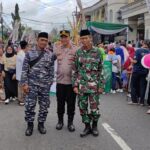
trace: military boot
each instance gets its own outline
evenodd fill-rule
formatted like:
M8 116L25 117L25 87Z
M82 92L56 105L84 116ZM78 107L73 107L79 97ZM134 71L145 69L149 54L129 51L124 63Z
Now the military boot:
M31 136L33 132L33 126L34 128L33 122L28 122L26 131L25 132L26 137L27 136Z
M56 126L57 131L58 130L61 130L62 129L64 124L63 121L63 115L59 115L58 118L58 122Z
M68 116L68 129L70 132L74 132L75 130L75 126L73 124L73 120L74 116Z
M93 121L92 128L92 132L93 136L98 136L99 134L98 127L97 129L97 124L98 122L97 121Z
M91 128L90 123L86 123L85 126L85 128L81 134L80 132L80 137L84 137L91 133Z
M44 126L44 122L39 122L38 125L38 131L42 134L46 134L46 128Z

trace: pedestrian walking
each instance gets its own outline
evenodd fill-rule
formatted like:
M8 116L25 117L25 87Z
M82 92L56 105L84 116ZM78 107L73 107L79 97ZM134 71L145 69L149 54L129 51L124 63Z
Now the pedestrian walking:
M17 87L16 72L16 57L14 49L12 45L8 45L6 48L5 53L3 56L2 64L3 66L2 76L4 79L5 96L5 104L7 104L11 101L9 100L14 100L14 102L17 98L18 94L17 88L19 87Z

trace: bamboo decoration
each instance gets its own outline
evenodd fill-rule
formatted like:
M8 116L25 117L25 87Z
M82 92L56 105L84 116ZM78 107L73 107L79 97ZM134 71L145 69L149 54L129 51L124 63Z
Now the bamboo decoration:
M75 45L79 46L79 33L78 35L79 31L79 30L81 22L81 16L78 21L79 22L70 23L72 22L68 19L69 24L72 30L72 40Z

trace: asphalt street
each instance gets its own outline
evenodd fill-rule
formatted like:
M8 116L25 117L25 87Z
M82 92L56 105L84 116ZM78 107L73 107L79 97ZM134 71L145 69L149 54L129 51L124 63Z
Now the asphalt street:
M46 122L47 134L41 136L37 130L37 122L35 119L34 134L30 137L26 137L24 133L26 128L26 124L24 121L24 107L18 106L17 102L13 102L8 105L4 105L3 103L0 103L0 150L150 150L150 115L147 115L146 112L148 108L140 106L133 106L127 105L126 97L125 94L120 93L112 95L113 94L105 95L101 96L101 103L100 110L102 115L99 123L99 127L100 133L99 137L94 137L90 135L84 138L82 138L79 136L84 127L81 121L81 116L80 118L78 107L76 107L76 113L74 123L76 127L76 131L74 133L70 133L67 129L67 117L65 114L65 125L62 131L58 131L54 128L57 122L56 105L56 100L55 96L51 97L51 106L49 110L49 114Z

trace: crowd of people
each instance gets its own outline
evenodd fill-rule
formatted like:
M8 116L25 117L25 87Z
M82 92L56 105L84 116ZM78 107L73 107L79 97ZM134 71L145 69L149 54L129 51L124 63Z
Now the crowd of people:
M147 100L145 97L145 93L147 85L147 78L149 70L143 67L141 63L142 57L150 53L150 41L145 40L138 43L138 47L133 43L129 41L128 43L121 41L113 43L109 43L102 42L95 46L92 45L92 38L90 32L87 30L81 30L80 35L80 39L81 47L75 46L71 41L70 33L67 29L60 31L60 42L55 43L53 47L50 41L48 44L48 35L45 31L38 34L37 43L32 47L25 41L20 41L18 47L9 41L7 45L0 47L0 94L5 93L5 98L0 97L3 102L8 105L11 101L17 101L20 106L25 106L25 118L27 125L26 136L31 136L33 132L35 113L35 108L38 97L39 106L38 129L41 134L45 134L46 130L44 126L47 116L50 103L49 98L49 91L54 79L54 62L57 58L57 81L56 91L58 122L55 129L62 130L64 124L65 102L67 102L68 130L71 132L75 131L75 127L73 123L75 112L76 97L78 96L78 104L81 116L82 116L82 121L85 125L84 131L79 135L83 137L91 133L95 136L99 136L97 126L100 115L99 110L99 94L105 94L105 87L106 81L111 83L110 92L111 94L126 92L129 99L131 99L128 104L133 105L150 106L150 93ZM111 63L111 80L107 81L104 71L103 63L107 61ZM88 102L90 106L91 113L88 112ZM150 115L150 109L146 112Z
M115 94L117 92L121 92L125 91L127 92L128 100L130 99L132 100L127 103L130 105L137 105L146 106L150 107L150 96L148 96L148 99L145 99L146 90L147 84L147 79L149 70L143 66L141 62L143 57L144 56L150 53L150 41L148 40L142 40L138 43L138 47L135 47L136 44L132 43L129 41L127 44L123 41L113 43L109 44L105 44L101 43L97 45L104 56L104 61L110 61L112 64L112 82L111 93ZM146 114L150 114L150 110L148 110Z
M8 104L12 101L18 101L18 103L20 106L24 106L24 98L25 96L22 90L22 87L20 83L21 80L22 68L26 52L31 49L34 45L32 45L32 46L25 41L20 41L20 43L14 44L10 41L5 45L0 41L0 82L0 101L6 103L4 104ZM48 50L52 51L51 47L51 43L49 41L47 48Z

